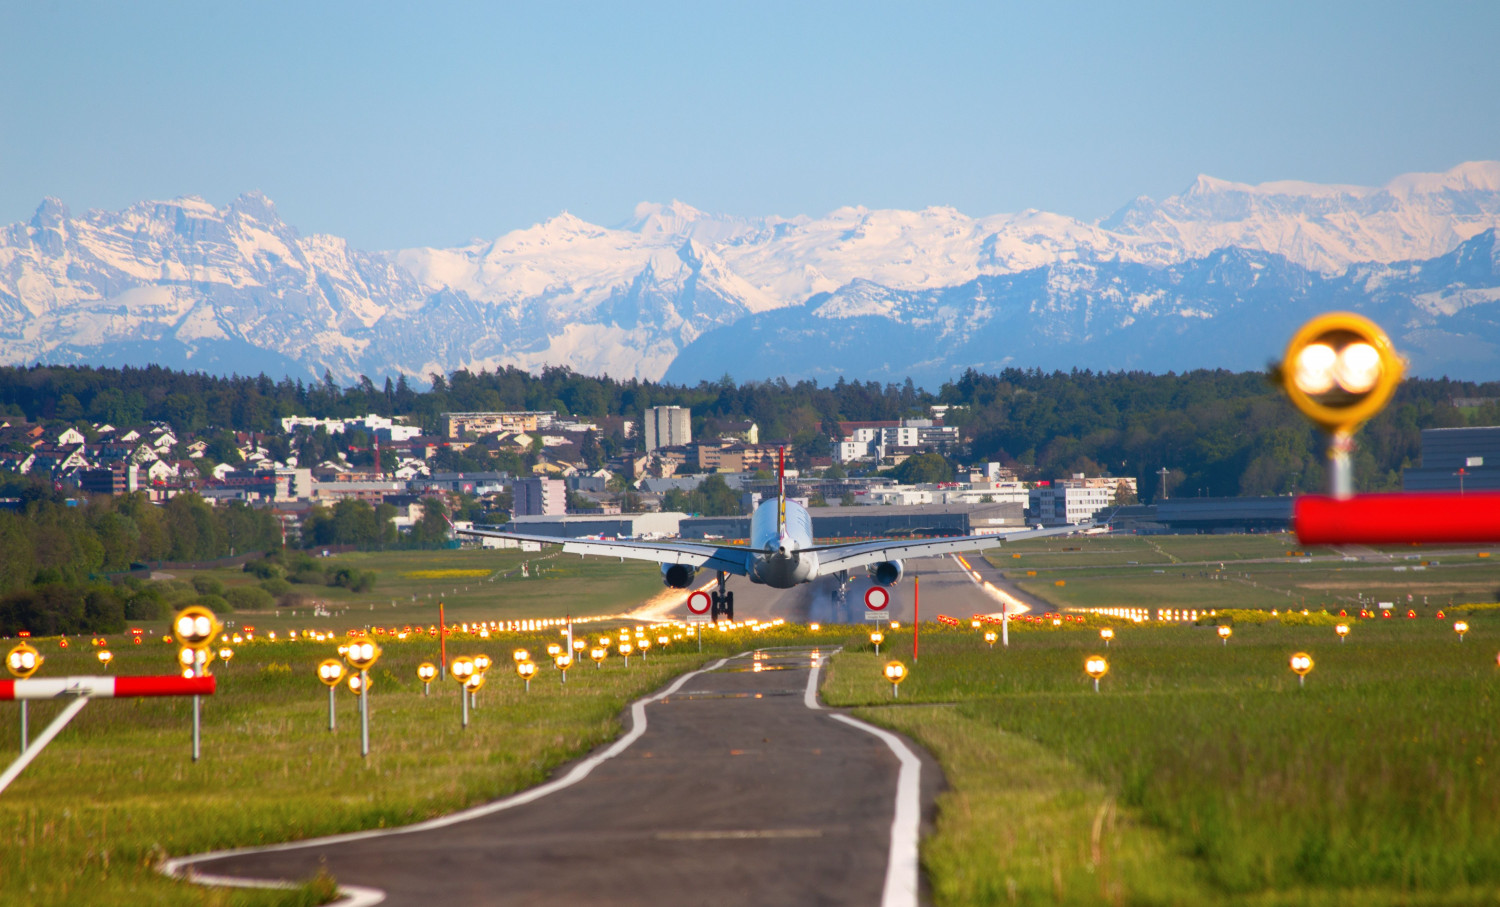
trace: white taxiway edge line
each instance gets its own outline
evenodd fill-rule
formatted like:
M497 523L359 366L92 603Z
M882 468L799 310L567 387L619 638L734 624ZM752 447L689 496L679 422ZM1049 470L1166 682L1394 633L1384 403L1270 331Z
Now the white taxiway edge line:
M388 829L375 829L258 847L235 848L169 859L159 864L158 871L169 876L209 885L252 888L287 888L293 885L285 880L264 880L197 873L192 867L196 864L234 856L280 852L432 830L486 816L529 803L582 781L599 765L624 751L645 733L647 723L645 707L674 693L693 677L719 669L730 659L722 658L708 666L682 675L662 691L632 703L632 728L605 751L586 757L561 778L500 800L411 825ZM340 898L332 907L368 907L381 903L386 897L382 890L340 884Z
M920 781L921 763L919 757L896 735L846 715L833 713L830 717L877 737L889 747L900 762L886 878L880 907L916 907L918 901L920 810ZM814 710L824 709L817 701L818 680L822 659L811 668L804 696L805 707Z
M894 734L843 714L834 714L829 716L878 737L891 749L900 762L887 873L881 901L882 907L915 907L918 903L918 886L919 870L918 845L920 826L920 760L902 740Z

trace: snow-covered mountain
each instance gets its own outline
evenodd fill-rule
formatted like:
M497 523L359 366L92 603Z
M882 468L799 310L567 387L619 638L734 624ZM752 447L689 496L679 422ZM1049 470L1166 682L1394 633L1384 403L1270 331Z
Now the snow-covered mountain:
M1500 163L1479 161L1439 174L1410 174L1377 189L1282 182L1250 186L1201 177L1184 193L1158 202L1139 198L1097 225L1039 211L974 218L947 207L907 211L842 208L820 218L740 218L707 214L679 202L640 205L626 223L607 229L564 214L532 227L457 248L364 252L335 236L302 236L258 193L219 208L193 197L74 216L57 200L44 201L30 221L0 229L0 361L155 363L210 370L352 378L488 367L566 365L583 372L673 378L818 374L938 376L930 366L1085 365L1178 368L1190 365L1262 365L1271 346L1242 363L1248 324L1281 338L1326 295L1401 317L1426 373L1473 374L1500 338L1487 316L1497 282L1447 261L1457 253L1484 258L1483 232L1500 226ZM785 330L800 331L795 362L752 336L785 338ZM829 353L847 339L865 354L842 361ZM1203 337L1239 337L1219 353ZM1178 338L1161 350L1141 337ZM1007 325L999 343L962 340L987 337ZM900 344L889 343L889 331L914 332Z
M910 378L931 389L971 368L991 372L1006 368L1178 371L1199 368L1259 369L1279 356L1295 327L1315 312L1337 309L1361 310L1385 327L1417 375L1495 380L1500 374L1500 245L1492 228L1445 255L1424 261L1357 265L1330 277L1275 254L1231 247L1164 267L1117 261L1056 263L1013 274L980 277L961 285L930 290L900 290L861 280L803 304L745 318L731 328L710 332L683 350L667 373L666 380L690 384L728 374L740 380L815 378L826 384L841 376L895 383Z

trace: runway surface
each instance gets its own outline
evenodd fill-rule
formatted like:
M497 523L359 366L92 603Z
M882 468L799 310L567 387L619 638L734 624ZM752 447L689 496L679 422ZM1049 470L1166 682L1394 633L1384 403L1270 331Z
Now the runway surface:
M941 777L935 764L915 747L819 707L809 695L814 649L769 649L726 660L718 669L691 675L668 693L632 707L636 722L649 715L638 739L630 732L614 748L561 771L530 800L452 824L340 841L333 839L260 852L245 852L192 862L191 872L244 879L307 879L324 866L342 883L360 885L366 904L617 904L622 905L917 904L916 836L919 817L927 817ZM576 783L562 785L592 763L592 770Z
M905 562L905 578L890 590L890 619L902 622L912 622L919 603L924 622L933 620L940 614L966 619L976 614L997 614L1008 600L1012 615L1023 605L1041 612L1051 607L1014 586L978 555L968 555L965 560L979 577L978 581L953 557L916 558ZM765 620L780 618L793 622L847 623L865 624L864 597L872 582L862 574L852 576L843 599L834 596L839 584L829 576L786 591L753 584L743 577L730 577L728 587L735 594L735 617ZM688 614L685 604L673 609L669 616L680 619ZM714 582L712 575L705 575L696 586ZM987 591L983 584L988 582L997 592ZM915 600L920 586L920 603Z

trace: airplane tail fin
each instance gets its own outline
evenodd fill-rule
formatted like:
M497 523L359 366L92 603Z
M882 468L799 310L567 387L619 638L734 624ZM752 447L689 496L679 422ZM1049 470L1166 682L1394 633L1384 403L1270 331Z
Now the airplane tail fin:
M782 446L779 450L778 479L778 490L777 531L778 537L782 536L786 520L785 466L785 450Z

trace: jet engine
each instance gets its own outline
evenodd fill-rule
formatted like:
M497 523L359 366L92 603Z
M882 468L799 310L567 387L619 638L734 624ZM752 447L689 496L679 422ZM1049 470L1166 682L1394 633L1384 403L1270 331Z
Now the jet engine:
M903 563L898 560L875 563L868 568L869 578L875 583L882 586L892 586L900 581L904 572Z
M689 565L679 564L662 564L661 569L664 584L669 587L680 589L687 588L693 580L698 568Z

